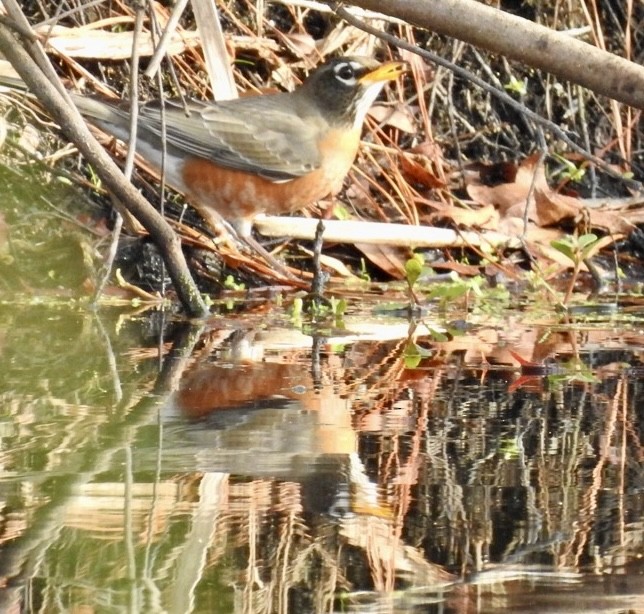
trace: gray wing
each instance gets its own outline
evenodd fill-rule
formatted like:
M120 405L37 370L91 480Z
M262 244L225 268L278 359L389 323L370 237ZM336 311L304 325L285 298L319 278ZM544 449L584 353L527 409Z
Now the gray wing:
M189 116L185 111L185 106L168 101L165 106L166 120L166 143L176 149L211 161L223 167L254 173L276 181L284 181L304 175L319 167L320 156L315 137L317 123L304 121L298 114L285 112L285 94L275 94L210 104L194 102L189 103ZM161 121L160 108L156 103L141 106L139 127L161 136Z

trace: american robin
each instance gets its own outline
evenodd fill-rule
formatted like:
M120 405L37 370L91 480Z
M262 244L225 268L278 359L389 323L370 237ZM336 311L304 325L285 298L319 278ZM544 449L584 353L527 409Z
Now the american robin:
M292 212L338 191L356 156L363 122L369 108L386 82L395 79L407 69L403 62L378 63L372 59L359 57L341 57L328 61L319 67L294 92L269 94L213 103L191 101L187 104L167 101L162 106L155 100L140 106L136 146L139 153L159 170L162 165L162 137L166 147L164 164L166 181L185 195L211 226L222 218L228 221L242 238L250 237L253 218L260 213L277 214ZM129 135L129 109L120 104L75 96L75 102L84 116L109 134L127 142Z

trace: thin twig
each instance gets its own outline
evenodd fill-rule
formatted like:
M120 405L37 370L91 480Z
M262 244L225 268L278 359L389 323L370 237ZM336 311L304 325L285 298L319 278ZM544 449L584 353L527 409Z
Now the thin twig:
M136 150L137 131L139 106L138 101L139 53L138 39L142 31L143 23L143 5L139 2L134 2L135 18L131 57L130 104L130 135L123 173L126 178L131 181ZM123 215L115 208L115 220L109 248L106 256L104 273L96 289L93 301L97 303L111 275L117 251L123 224Z

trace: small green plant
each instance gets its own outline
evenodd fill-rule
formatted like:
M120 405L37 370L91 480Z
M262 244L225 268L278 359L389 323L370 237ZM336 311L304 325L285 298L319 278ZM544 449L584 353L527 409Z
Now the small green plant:
M360 263L360 271L358 275L359 278L364 281L368 282L372 281L369 273L367 269L366 262L364 258L361 258Z
M513 76L511 76L509 82L503 86L508 91L514 93L520 96L525 96L527 93L527 77L520 81Z
M585 168L579 167L569 160L555 153L553 155L564 167L555 173L556 174L566 181L579 182L585 177Z
M482 287L486 280L481 276L477 276L467 279L463 279L454 270L450 274L451 282L438 284L431 290L427 298L430 299L438 299L443 307L448 303L462 297L468 297L471 293L480 298L483 296Z
M424 264L424 258L422 254L415 253L412 257L406 261L405 266L406 280L410 288L413 289L421 274Z
M351 215L348 209L342 203L336 202L333 207L333 215L339 220L347 220L351 219Z
M551 246L569 259L573 264L573 272L563 302L564 306L568 305L583 262L588 258L590 258L598 247L599 239L595 234L590 233L578 236L569 235L551 242Z
M87 171L90 177L89 178L90 183L92 184L95 190L100 191L102 188L102 182L100 178L95 171L92 166L88 164L87 167Z
M223 284L225 288L230 290L237 291L241 291L245 290L245 283L237 282L232 275L228 275L225 279Z
M406 261L405 266L406 281L408 285L408 291L410 306L412 309L421 303L416 295L415 287L422 273L428 270L424 265L425 260L423 255L415 252L412 257Z

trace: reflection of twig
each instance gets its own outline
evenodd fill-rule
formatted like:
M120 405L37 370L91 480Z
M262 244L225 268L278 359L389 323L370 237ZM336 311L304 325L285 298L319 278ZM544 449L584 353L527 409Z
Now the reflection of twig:
M110 339L103 325L99 315L95 310L94 312L94 320L105 345L106 353L110 372L112 376L112 382L114 393L114 401L116 405L121 402L123 397L123 392L115 357Z
M154 394L162 394L171 392L177 389L179 381L192 355L203 330L203 324L197 324L183 323L174 334L172 347L165 358L155 384L154 389Z
M172 606L169 611L179 614L186 612L193 612L196 600L195 593L197 586L202 579L208 562L207 555L220 528L221 518L223 505L227 498L228 478L226 474L208 472L200 479L198 502L193 509L191 529L178 550L178 555L176 561L176 573L171 593Z
M605 425L600 437L600 447L597 462L592 472L592 481L589 488L583 495L578 513L578 521L574 535L565 552L572 556L572 560L565 562L578 568L588 536L594 525L595 513L598 497L604 485L603 472L605 466L610 460L610 452L614 442L620 405L619 401L626 396L627 387L623 378L618 381L616 389L610 404L610 412L606 416Z
M47 503L32 513L30 525L21 536L2 549L0 560L0 577L6 585L19 584L26 579L33 578L47 551L59 538L69 512L70 499L111 465L112 458L135 439L138 427L146 426L157 417L159 404L163 402L164 397L184 363L179 357L190 355L197 340L201 325L192 326L186 323L173 339L173 346L165 361L154 388L154 394L145 396L128 413L126 417L120 417L118 421L102 423L101 434L104 441L112 442L110 448L96 451L94 438L86 440L85 445L65 445L64 450L69 453L65 458L61 449L56 475L73 476L73 479L58 482Z

